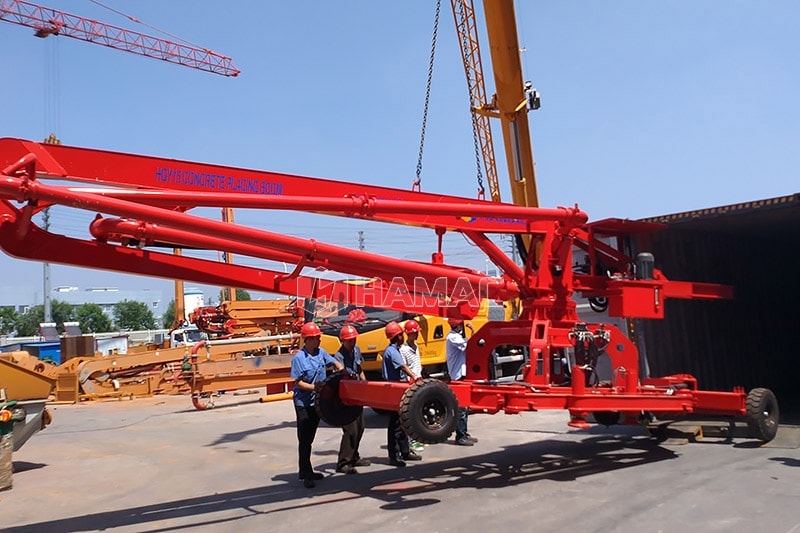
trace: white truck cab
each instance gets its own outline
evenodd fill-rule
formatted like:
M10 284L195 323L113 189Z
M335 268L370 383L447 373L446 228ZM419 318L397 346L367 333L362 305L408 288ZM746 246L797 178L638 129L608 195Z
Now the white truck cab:
M193 345L203 340L207 340L207 335L199 330L196 326L186 326L173 330L170 334L170 347L187 346Z

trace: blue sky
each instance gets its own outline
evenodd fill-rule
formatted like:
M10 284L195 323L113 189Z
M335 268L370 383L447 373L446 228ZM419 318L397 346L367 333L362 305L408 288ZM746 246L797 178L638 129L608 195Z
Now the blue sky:
M40 140L52 131L67 144L409 189L415 174L434 10L434 1L383 2L259 1L223 3L202 0L140 1L107 0L103 3L174 35L231 57L243 73L237 78L226 78L68 38L36 39L28 28L0 22L0 67L5 74L0 97L5 104L0 122L0 136ZM524 73L542 95L542 108L530 115L541 206L578 204L594 219L609 217L638 218L789 194L799 191L796 168L800 123L797 35L800 7L793 2L517 2ZM422 190L473 197L477 187L467 91L448 1L442 7L422 175ZM244 211L236 220L268 229L357 248L358 231L363 231L367 250L414 260L428 260L435 244L432 234L393 226L368 226L360 221ZM146 287L172 291L170 282L52 266L52 285ZM46 1L48 6L145 33L158 33L87 1ZM41 287L41 267L0 254L0 272L16 286ZM89 216L65 209L54 214L50 226L57 232L86 237ZM485 261L480 252L457 239L446 242L446 259L482 270ZM510 200L503 160L498 161L503 197ZM483 43L484 64L492 93L488 47ZM503 152L496 134L498 158Z

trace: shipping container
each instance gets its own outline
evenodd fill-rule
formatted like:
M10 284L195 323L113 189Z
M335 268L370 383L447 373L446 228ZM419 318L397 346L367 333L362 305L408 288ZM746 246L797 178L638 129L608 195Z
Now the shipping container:
M779 400L783 420L800 418L800 352L794 344L800 324L800 290L796 276L800 273L800 194L654 217L645 220L665 224L667 229L635 237L631 242L634 251L654 253L656 265L668 279L729 284L733 287L733 300L667 300L664 320L640 320L635 322L636 341L644 352L652 376L689 372L697 377L702 388L714 390L730 390L733 386L742 385L748 390L757 387L771 388Z

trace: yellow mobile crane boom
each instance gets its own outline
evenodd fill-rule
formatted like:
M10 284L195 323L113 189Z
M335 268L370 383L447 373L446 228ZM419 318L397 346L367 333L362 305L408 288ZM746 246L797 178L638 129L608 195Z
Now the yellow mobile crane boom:
M519 44L513 0L486 0L483 4L495 83L495 94L487 102L482 67L473 0L451 0L460 45L468 82L472 109L476 116L476 127L483 156L492 201L500 201L500 196L488 118L499 118L501 125L513 203L518 205L535 207L539 205L536 184L533 152L527 114L528 110L540 107L538 94L529 82L523 81Z

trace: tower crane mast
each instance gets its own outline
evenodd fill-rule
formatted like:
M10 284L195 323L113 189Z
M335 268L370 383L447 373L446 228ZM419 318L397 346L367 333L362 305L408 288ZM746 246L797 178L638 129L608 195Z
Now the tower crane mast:
M177 43L82 17L50 8L18 0L0 0L0 20L33 28L35 36L43 38L52 35L58 35L103 45L114 49L121 50L229 77L236 77L241 72L233 64L232 59L213 51L190 45Z

